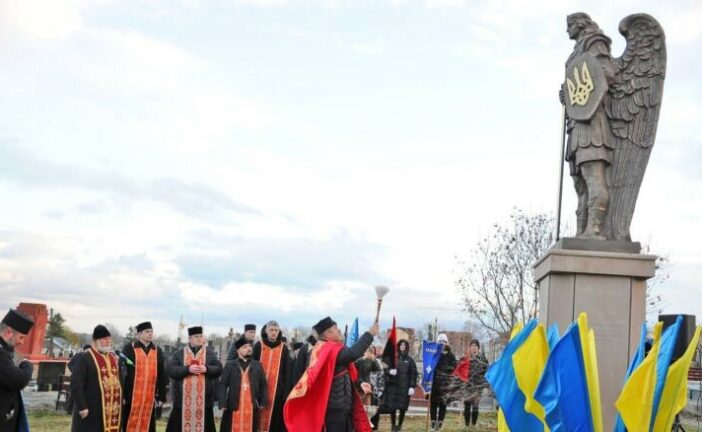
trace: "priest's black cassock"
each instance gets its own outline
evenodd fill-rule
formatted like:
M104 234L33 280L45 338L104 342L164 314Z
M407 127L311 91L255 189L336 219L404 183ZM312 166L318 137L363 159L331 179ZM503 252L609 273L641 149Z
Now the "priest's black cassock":
M265 410L260 411L262 432L282 432L286 431L283 416L283 407L292 386L291 381L291 365L289 348L282 341L283 336L281 331L274 342L269 341L266 331L266 325L261 329L261 340L255 343L253 350L253 358L260 362L267 377L268 387L268 402ZM270 420L266 421L267 415Z
M112 393L117 393L119 382L119 375L118 362L115 355L111 353L105 354L99 352L93 348L82 353L76 354L70 380L71 396L74 402L72 425L71 432L102 432L113 429L119 430L119 428L105 427L106 423L110 421L110 416L105 414L116 411L115 415L120 416L120 406L113 403L103 405L103 386L101 386L101 374L97 365L97 361L109 364L114 363L115 371L110 373L110 380L115 386ZM88 416L81 419L79 412L88 408Z
M140 351L139 358L143 358L148 360L152 350L156 350L156 371L156 381L153 395L149 395L149 404L151 400L165 403L167 399L167 391L168 377L166 373L162 349L151 342L146 346L138 340L123 347L122 354L130 360L131 365L122 359L122 369L126 370L124 382L124 394L125 404L123 408L123 425L126 432L133 432L128 428L130 415L132 414L132 404L134 393L134 385L137 374L137 367L144 367L137 359L137 350ZM154 407L151 411L148 432L156 432L156 410ZM132 425L131 429L135 429L138 432L145 428L137 428ZM139 370L140 375L145 371ZM140 376L140 380L146 378Z
M166 372L172 380L173 408L170 414L166 432L183 432L182 418L183 412L183 384L185 379L192 375L189 371L190 364L184 364L185 352L186 349L191 351L192 355L201 355L201 350L205 350L205 360L203 363L207 368L205 375L205 393L204 397L205 411L204 421L205 425L204 432L215 432L216 428L213 411L214 397L216 390L217 379L222 373L223 368L214 350L208 347L193 347L187 344L186 347L177 351L166 365Z

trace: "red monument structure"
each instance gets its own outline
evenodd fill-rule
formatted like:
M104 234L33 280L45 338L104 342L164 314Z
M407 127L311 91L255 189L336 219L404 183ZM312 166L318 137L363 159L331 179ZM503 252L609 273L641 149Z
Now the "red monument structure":
M17 347L17 351L31 361L36 362L48 359L48 355L42 354L42 350L44 346L44 341L46 336L48 321L48 311L47 306L43 304L25 303L20 303L18 309L26 314L34 320L34 325L25 340L23 344Z

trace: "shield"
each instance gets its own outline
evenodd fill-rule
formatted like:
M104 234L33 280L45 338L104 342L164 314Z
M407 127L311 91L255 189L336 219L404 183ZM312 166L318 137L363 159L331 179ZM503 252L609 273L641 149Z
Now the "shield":
M566 68L566 77L563 86L563 91L565 98L565 106L568 117L574 120L585 121L590 120L601 103L608 88L603 69L596 57L589 53L585 53L578 56L569 63Z

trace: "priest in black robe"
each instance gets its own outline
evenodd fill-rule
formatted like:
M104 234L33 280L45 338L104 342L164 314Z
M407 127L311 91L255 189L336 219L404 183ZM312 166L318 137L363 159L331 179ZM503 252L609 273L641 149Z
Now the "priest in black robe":
M125 402L123 410L124 414L123 423L125 432L156 432L156 407L160 408L167 399L167 391L168 377L165 370L164 357L162 349L153 343L154 332L151 322L142 322L136 326L136 340L125 345L122 350L121 367L125 372L124 387L124 396ZM135 381L139 381L141 387L135 392ZM148 390L148 394L144 394L144 390Z
M243 336L233 344L237 354L237 358L226 363L220 382L218 399L223 412L220 432L252 432L258 430L259 418L259 410L264 408L268 399L267 388L267 380L260 362L252 359L252 347L250 341Z
M255 343L253 350L253 358L260 362L267 377L268 389L268 400L266 409L262 410L260 414L260 432L282 432L286 431L283 416L283 408L291 387L291 368L290 353L288 348L283 341L283 336L279 324L275 321L270 321L261 329L261 339Z
M173 354L166 366L166 372L172 381L173 408L170 414L166 432L216 432L216 428L213 410L217 380L222 373L223 368L214 350L205 346L206 340L201 326L188 328L188 344L182 349ZM199 380L205 381L203 386L198 385Z
M291 373L291 388L295 386L302 376L309 365L310 358L310 354L317 340L313 335L310 335L299 349L292 362Z
M110 333L106 327L98 324L93 331L91 348L77 356L73 366L70 382L71 395L74 401L71 432L121 432L121 424L122 390L120 379L119 364L117 357L112 350L112 342Z
M26 417L22 400L21 393L31 379L33 367L31 363L25 360L16 365L14 359L14 351L17 346L21 345L34 324L31 318L19 310L10 310L0 324L0 432L19 432L27 429Z

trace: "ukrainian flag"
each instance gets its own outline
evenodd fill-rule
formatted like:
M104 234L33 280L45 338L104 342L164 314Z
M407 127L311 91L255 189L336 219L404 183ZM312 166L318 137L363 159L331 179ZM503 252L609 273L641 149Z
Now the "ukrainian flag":
M698 326L692 339L683 356L672 364L668 371L659 406L656 413L653 432L666 432L671 431L675 416L685 408L687 401L687 390L688 374L691 362L699 342L700 334L702 330L702 326Z
M674 324L663 331L656 369L656 380L653 398L652 413L653 416L650 420L650 430L653 430L656 412L657 413L666 379L677 341L679 332L682 322L682 316L678 316Z
M546 364L550 351L545 329L543 324L539 324L525 341L515 352L512 356L512 360L518 387L526 397L526 401L524 407L525 411L534 415L543 423L545 432L549 432L549 428L546 426L544 408L532 397L535 391Z
M485 377L492 387L502 411L507 425L511 431L539 432L543 430L543 424L536 416L525 411L526 398L518 385L512 358L513 354L524 344L537 326L536 320L530 320L507 344L500 358L490 367Z
M632 359L628 368L624 382L626 382L629 378L633 372L641 363L645 357L645 349L647 338L647 324L644 320L641 330L640 342L638 347ZM623 422L619 413L617 413L616 417L616 421L615 425L614 432L626 432L626 428Z
M629 378L625 383L621 393L615 405L627 430L634 432L644 432L650 430L653 410L654 391L656 386L657 375L656 370L661 344L662 323L658 322L654 328L653 344L648 354L638 367L634 370Z
M498 432L510 432L509 428L505 419L504 412L501 408L498 407L497 418L497 428ZM524 325L520 322L518 322L513 329L508 340L512 340L520 332Z
M586 314L581 314L577 322L572 323L550 353L543 374L533 397L544 407L546 422L552 431L602 432L601 412L599 396L599 385L594 344L594 332L587 326Z

